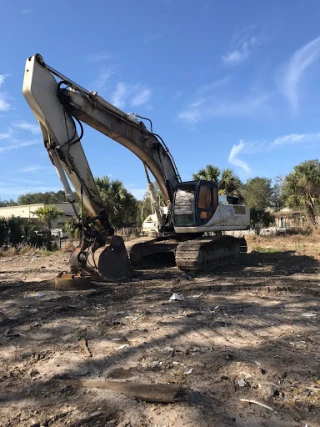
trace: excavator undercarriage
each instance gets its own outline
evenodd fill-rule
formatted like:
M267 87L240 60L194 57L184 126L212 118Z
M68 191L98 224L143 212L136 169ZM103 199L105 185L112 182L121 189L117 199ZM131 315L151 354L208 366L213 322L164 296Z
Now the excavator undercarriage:
M125 244L132 265L136 267L145 262L150 255L172 253L174 256L175 265L182 271L200 271L214 268L224 263L241 254L247 253L247 246L245 238L237 238L230 236L191 237L186 237L185 241L181 235L179 239L175 238L167 239L145 239L144 241L134 240Z
M106 245L94 251L91 246L81 253L81 247L76 248L72 253L70 258L71 270L75 273L81 272L97 278L97 275L108 281L118 281L130 278L135 274L135 269L146 268L153 265L152 260L158 259L160 266L162 258L167 259L165 254L171 254L175 264L180 270L188 272L195 271L204 271L213 269L233 259L239 255L247 252L247 246L245 238L236 238L232 236L214 236L202 237L190 236L175 238L170 238L160 237L154 238L148 237L135 239L124 243L120 236L113 236Z

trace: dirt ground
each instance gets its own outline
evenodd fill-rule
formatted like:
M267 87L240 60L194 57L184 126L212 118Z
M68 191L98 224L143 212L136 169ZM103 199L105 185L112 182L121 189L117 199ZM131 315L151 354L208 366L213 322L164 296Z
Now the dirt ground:
M53 280L57 273L67 269L68 253L56 253L49 256L29 255L0 258L0 426L73 426L162 426L312 427L320 426L320 331L319 327L320 313L320 243L307 237L260 237L249 242L249 253L206 274L186 275L173 266L167 265L150 270L140 270L135 278L123 283L93 283L91 290L75 291L62 291L55 289ZM89 379L151 384L162 383L180 384L187 393L184 401L167 404L147 402L107 390L68 384L69 379ZM86 338L92 358L85 354L79 342L80 337ZM168 301L173 293L183 293L184 300ZM240 399L253 400L266 406L245 402Z

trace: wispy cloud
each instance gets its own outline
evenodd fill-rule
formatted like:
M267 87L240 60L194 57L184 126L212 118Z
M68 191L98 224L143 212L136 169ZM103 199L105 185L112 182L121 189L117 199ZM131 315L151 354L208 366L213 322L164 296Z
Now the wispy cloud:
M21 14L29 14L33 11L32 10L31 8L27 8L22 10L21 9Z
M9 110L11 108L10 104L7 99L7 96L5 92L0 91L0 112L4 112ZM1 88L5 81L5 79L10 75L6 74L0 74L0 88Z
M238 144L234 144L231 149L228 159L228 162L233 165L242 168L246 173L250 173L251 169L246 161L239 158L240 153L242 158L244 154L249 154L274 151L284 145L292 144L295 145L303 143L305 144L310 143L320 143L320 132L316 133L295 133L284 135L277 137L272 140L255 140L251 141L239 140Z
M152 93L153 92L149 89L144 89L134 95L131 101L130 105L133 106L138 106L142 105L146 103L150 100Z
M44 181L36 180L31 180L23 178L24 179L14 178L10 178L10 181L13 182L18 182L18 183L20 182L30 184L42 184L43 182Z
M20 172L25 172L30 173L28 172L33 172L43 169L47 169L47 167L39 166L30 166L22 169L20 169Z
M12 135L12 131L13 130L9 129L5 132L0 133L0 140L9 139Z
M300 134L294 133L275 138L272 142L271 144L272 146L288 144L298 144L304 142L311 142L320 141L320 132L318 133L308 133Z
M227 86L230 83L231 79L230 77L225 77L210 83L201 85L197 88L196 93L197 95L201 95L209 93L216 90L217 89Z
M163 33L157 32L153 33L146 33L144 36L144 42L148 44L160 39L163 38Z
M102 52L92 53L87 55L86 58L88 62L100 62L109 60L115 58L115 55L108 52L100 51Z
M218 117L233 118L241 118L254 116L259 114L264 108L271 95L269 94L260 94L260 95L248 97L238 100L222 100L220 101L214 97L210 96L194 102L189 105L190 106L178 114L179 119L189 124L193 125L199 122Z
M26 141L24 142L14 143L10 145L6 146L1 146L0 148L0 152L9 151L24 147L30 146L34 145L39 144L39 141Z
M267 111L267 101L271 98L272 94L258 91L253 91L244 97L237 99L224 95L227 92L223 89L232 81L231 77L227 76L212 82L200 85L194 92L188 106L178 113L178 119L193 126L202 121L206 121L217 117L228 118L238 118L256 116ZM232 93L228 89L227 93Z
M119 108L123 108L125 104L125 100L127 96L127 89L128 91L127 85L123 82L119 82L117 85L115 90L112 95L111 99L111 103L114 105Z
M230 154L228 160L229 163L235 166L242 168L245 172L250 173L251 170L246 162L238 158L239 153L241 153L246 146L247 145L243 142L245 141L240 140L238 144L234 145L231 149Z
M106 86L110 79L114 74L115 72L114 67L109 67L111 68L105 69L98 74L98 76L94 82L93 81L94 90L98 90L105 89Z
M237 65L247 60L251 56L253 49L257 47L261 42L258 36L251 35L252 31L246 28L234 38L238 39L235 42L233 48L228 52L222 56L223 62L227 65Z
M40 126L35 124L24 122L26 121L19 121L21 122L14 123L13 126L18 129L30 131L32 134L37 135L41 133Z
M123 82L119 82L116 87L111 97L111 103L115 105L115 106L119 108L123 108L128 105L132 106L130 107L140 106L147 103L151 99L152 92L150 89L146 88L139 84L133 85Z
M313 40L305 45L294 53L290 60L285 68L283 76L282 87L283 92L289 101L291 106L294 111L298 111L299 99L299 84L304 74L309 67L319 58L320 54L320 37L318 37Z

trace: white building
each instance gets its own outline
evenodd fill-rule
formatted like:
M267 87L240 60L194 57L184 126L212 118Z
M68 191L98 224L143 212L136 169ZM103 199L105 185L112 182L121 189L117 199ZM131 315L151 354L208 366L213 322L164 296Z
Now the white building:
M4 207L0 207L0 218L4 218L19 217L26 220L37 220L38 216L34 213L37 209L49 206L53 206L59 210L63 212L63 215L55 221L54 220L52 229L62 229L63 226L67 219L74 215L74 213L71 204L67 202L62 202L64 203L46 204L42 203L25 205L10 206Z

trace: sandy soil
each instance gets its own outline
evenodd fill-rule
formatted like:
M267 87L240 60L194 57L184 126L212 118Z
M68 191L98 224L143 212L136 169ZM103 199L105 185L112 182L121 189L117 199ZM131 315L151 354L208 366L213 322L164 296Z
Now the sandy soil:
M139 275L130 281L117 284L94 283L92 289L83 291L60 291L55 289L53 279L62 270L67 268L68 254L58 253L48 256L26 255L0 259L0 426L73 426L168 426L307 427L320 426L320 356L319 351L320 245L306 237L296 242L288 237L257 239L249 244L250 253L208 273L189 276L170 265L139 271ZM179 383L188 392L185 401L167 404L146 403L112 391L69 385L69 378L105 380L153 384L158 383ZM87 356L78 342L81 337L86 338L92 357ZM168 301L173 292L183 294L184 301ZM241 401L241 399L254 400L270 408Z

